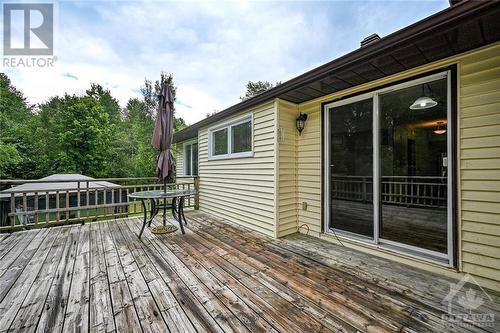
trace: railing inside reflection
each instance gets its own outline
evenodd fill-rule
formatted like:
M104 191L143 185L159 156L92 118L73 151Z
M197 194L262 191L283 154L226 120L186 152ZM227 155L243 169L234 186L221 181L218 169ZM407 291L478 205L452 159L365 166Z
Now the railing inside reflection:
M35 226L42 226L101 220L123 217L143 213L141 202L128 199L128 194L139 191L163 189L163 184L157 183L157 179L153 177L141 177L139 178L75 179L67 180L0 180L0 187L8 191L0 192L0 231L6 231ZM199 190L199 177L178 177L175 183L167 184L167 188L174 189L194 189ZM41 190L15 190L14 186L35 182ZM186 199L186 207L198 208L199 196L195 195ZM113 182L112 186L102 186L107 182ZM54 187L54 183L62 185ZM45 189L43 183L47 183Z
M384 176L381 180L381 200L383 204L390 204L410 207L443 208L447 206L447 177L414 176L410 177ZM336 199L365 202L373 202L373 178L366 176L348 176L332 175L332 182L331 191L332 199Z

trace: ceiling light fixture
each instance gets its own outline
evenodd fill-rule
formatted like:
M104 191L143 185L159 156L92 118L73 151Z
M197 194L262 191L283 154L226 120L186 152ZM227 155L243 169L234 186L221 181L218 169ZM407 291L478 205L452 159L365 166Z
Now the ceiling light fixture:
M433 133L440 135L445 134L447 131L446 126L442 125L445 123L441 121L439 121L438 123L437 121L437 126L434 128Z
M422 87L422 96L417 99L409 108L412 110L419 110L431 108L437 105L438 104L433 98L425 96L425 84L423 84ZM427 83L427 85L432 97L432 91L428 85Z

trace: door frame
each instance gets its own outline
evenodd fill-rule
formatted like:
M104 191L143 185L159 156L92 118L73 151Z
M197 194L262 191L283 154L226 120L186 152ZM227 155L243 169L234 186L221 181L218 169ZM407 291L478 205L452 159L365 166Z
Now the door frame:
M321 104L322 122L322 143L323 149L322 172L323 232L329 234L349 240L362 243L373 247L386 249L449 267L456 267L456 201L456 173L455 169L456 165L456 114L455 110L456 106L456 71L453 67L424 74L365 92ZM447 78L447 152L448 164L447 195L447 253L442 253L388 240L381 239L379 230L381 213L380 190L380 125L379 96L385 93L441 79ZM330 165L330 114L329 109L371 98L373 99L372 127L373 141L373 206L374 238L368 237L329 227L330 219L330 186L331 182Z

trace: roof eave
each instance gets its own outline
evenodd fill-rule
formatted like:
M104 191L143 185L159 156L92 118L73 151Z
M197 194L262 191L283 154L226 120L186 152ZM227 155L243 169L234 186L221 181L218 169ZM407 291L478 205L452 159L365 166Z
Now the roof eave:
M174 143L184 141L197 136L198 130L244 110L279 97L284 94L328 75L333 71L341 70L347 66L363 59L369 58L382 53L394 47L405 43L427 34L431 31L439 29L443 29L452 22L463 22L466 17L483 10L498 4L498 2L480 1L463 1L458 4L450 7L384 37L377 41L348 53L325 64L315 68L289 80L256 96L232 106L192 125L174 134Z

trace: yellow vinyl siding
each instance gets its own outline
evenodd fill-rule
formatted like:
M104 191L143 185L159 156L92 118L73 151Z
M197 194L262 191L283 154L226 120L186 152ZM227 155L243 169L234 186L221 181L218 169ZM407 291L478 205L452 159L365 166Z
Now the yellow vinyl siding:
M309 117L304 131L297 141L297 181L298 226L306 225L310 228L300 228L300 232L306 232L328 240L335 241L333 236L321 234L322 213L321 198L322 194L321 167L322 156L321 145L321 103L363 91L453 64L458 64L459 101L458 120L458 150L459 222L459 267L461 271L471 273L485 287L500 290L500 236L499 232L500 226L500 43L488 47L424 66L300 104L297 112L307 113ZM441 273L454 276L454 271L421 261L406 259L401 255L355 243L343 242L349 246ZM307 202L308 206L307 211L301 210L302 202Z
M249 114L253 114L253 157L248 157L212 160L208 159L208 127L199 130L199 165L200 187L200 210L220 217L229 219L242 225L271 236L275 236L275 148L275 115L276 111L275 104L271 101L243 112L234 117L228 118L210 127L220 125Z
M279 217L277 221L277 236L280 237L297 232L297 144L297 132L295 124L295 119L297 118L298 110L297 105L279 99L277 103L279 119L278 126L282 132L283 141L278 142L279 165L278 170L279 174L278 197L278 205Z
M460 63L460 113L460 144L461 206L462 226L461 230L462 264L462 270L476 275L483 283L494 286L500 290L500 46L490 48L489 52L478 53L465 58Z
M317 235L321 230L321 190L322 186L321 175L322 158L321 147L321 115L319 111L319 106L315 103L310 105L303 104L299 106L299 111L308 114L308 118L305 125L305 128L298 140L298 153L297 157L298 171L298 187L297 185L299 207L298 216L298 223L300 227L305 223L309 227L300 231L309 231ZM307 202L307 210L302 209L302 203Z
M423 66L297 105L277 99L245 111L234 117L225 119L215 126L250 113L254 115L253 134L254 157L218 160L208 160L208 128L202 128L198 134L199 145L200 209L208 213L237 222L254 230L279 237L298 231L331 241L336 241L335 237L321 232L322 216L322 144L321 103L405 79L454 64L458 65L458 106L457 151L458 221L459 271L471 273L485 287L500 290L500 46L500 42L488 47ZM460 274L453 270L399 253L353 241L345 240L344 245L414 266L458 278ZM309 115L303 133L299 136L295 128L295 120L300 111ZM279 141L277 135L279 128L284 129L284 142ZM178 155L178 166L182 166L182 148ZM307 203L307 208L303 210L303 203Z

